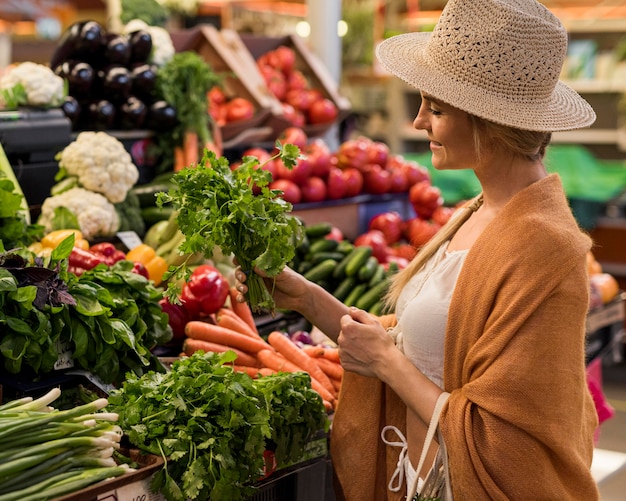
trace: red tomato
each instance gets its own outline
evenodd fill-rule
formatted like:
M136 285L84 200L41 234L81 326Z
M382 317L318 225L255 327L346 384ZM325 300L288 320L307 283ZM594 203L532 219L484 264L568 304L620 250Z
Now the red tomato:
M455 211L455 209L451 207L440 206L433 212L432 219L433 221L441 226L445 225Z
M283 101L286 97L288 89L287 82L284 75L280 70L268 65L259 65L259 70L269 90L278 100Z
M327 198L331 200L342 199L346 194L346 181L344 177L344 171L343 171L337 167L331 166L328 173L326 180L327 188Z
M308 121L312 124L324 124L333 122L338 117L338 109L334 102L326 98L321 99L313 102L308 109Z
M308 81L304 74L299 70L295 69L287 76L287 84L289 89L308 89L310 86Z
M435 210L443 204L443 198L441 195L441 191L436 187L431 185L429 181L422 181L410 187L409 194L409 200L416 214L422 219L427 220L431 218Z
M380 141L372 141L368 148L368 153L367 157L369 163L373 163L379 165L384 168L386 166L390 151L388 146L384 143Z
M279 190L283 193L280 196L286 201L292 204L296 204L300 202L302 198L301 188L295 183L287 179L278 179L269 184L269 189L274 190Z
M290 47L284 45L280 45L275 49L271 52L271 60L273 65L287 75L291 73L294 70L296 61L296 54L295 50Z
M301 151L305 148L308 141L308 137L306 133L302 128L298 127L289 127L282 131L277 139L283 144L292 144L298 147Z
M407 267L410 261L410 260L404 257L395 255L388 255L387 259L387 263L394 262L397 264L399 269L403 269Z
M227 122L246 120L253 118L255 110L253 103L246 98L236 97L229 101L226 105L226 118Z
M408 243L398 243L390 246L390 251L393 255L398 257L402 257L410 261L415 257L417 250L414 246Z
M312 176L307 179L301 184L302 200L304 202L320 202L326 199L327 189L325 182L321 178L314 176Z
M372 255L381 263L387 262L388 250L384 234L380 231L376 230L369 230L369 231L360 235L355 239L354 244L356 246L370 246L372 249Z
M309 110L312 104L317 101L323 99L323 97L320 91L316 89L293 89L287 91L284 100L298 110L305 111Z
M376 164L366 164L363 168L364 189L367 193L376 194L381 194L388 193L391 186L391 173Z
M207 93L207 99L210 104L223 104L227 101L227 97L225 93L221 87L217 86L213 86Z
M279 170L279 176L283 178L291 180L300 186L302 186L312 174L313 170L313 165L308 157L300 157L297 161L295 166L291 170L284 166L284 165L280 159L276 159Z
M306 121L303 112L295 108L289 104L285 102L281 102L282 109L283 115L293 126L299 127L303 127Z
M406 176L409 187L420 182L425 181L431 182L431 177L429 172L427 168L420 165L416 162L406 161L401 165L401 167Z
M260 164L262 164L269 160L271 156L269 152L263 148L259 147L250 147L242 152L242 158L246 156L250 156L254 157L258 159Z
M407 192L409 188L409 183L405 173L402 168L390 168L392 169L387 169L390 174L391 179L389 191L391 193L400 193Z
M345 197L353 197L358 195L362 193L363 185L363 175L360 171L355 168L347 168L342 171L345 187Z
M336 152L338 165L341 169L352 168L361 169L367 162L368 150L367 150L369 143L362 138L356 138L345 141L339 145L338 149Z
M403 235L404 225L404 221L401 215L395 211L390 211L375 215L370 221L368 225L368 229L381 231L385 237L386 243L389 245L399 242Z
M339 227L333 225L330 233L329 233L324 237L327 239L331 240L335 240L339 242L343 241L345 239L344 235L342 231Z
M414 246L419 249L435 235L439 229L439 225L433 223L416 217L407 221L405 231L407 240Z
M319 138L314 138L305 148L303 152L309 159L313 167L312 174L313 175L320 177L324 179L326 178L331 167L331 153L329 147L323 139Z

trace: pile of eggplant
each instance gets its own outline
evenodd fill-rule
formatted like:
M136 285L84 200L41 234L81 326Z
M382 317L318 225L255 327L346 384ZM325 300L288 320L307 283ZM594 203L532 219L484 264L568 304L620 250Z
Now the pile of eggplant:
M51 58L50 66L54 72L68 81L68 96L62 106L64 113L71 120L73 130L130 130L145 129L163 132L169 130L177 124L177 114L175 108L158 96L156 87L158 67L150 63L152 47L152 37L148 31L140 30L128 34L110 33L96 21L80 21L71 25L64 33Z

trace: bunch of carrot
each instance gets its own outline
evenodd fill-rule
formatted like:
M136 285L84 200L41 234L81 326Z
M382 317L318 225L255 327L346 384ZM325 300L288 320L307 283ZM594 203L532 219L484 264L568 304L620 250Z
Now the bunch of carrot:
M223 307L214 315L214 322L193 320L187 323L185 328L186 338L183 344L183 353L190 357L195 351L214 352L234 351L236 355L233 369L247 373L253 378L278 372L307 372L311 378L311 387L320 394L328 412L335 410L343 373L337 348L309 345L302 347L297 345L285 334L279 331L271 332L265 339L259 334L250 308L247 303L240 303L235 300L236 291L231 289L231 302Z

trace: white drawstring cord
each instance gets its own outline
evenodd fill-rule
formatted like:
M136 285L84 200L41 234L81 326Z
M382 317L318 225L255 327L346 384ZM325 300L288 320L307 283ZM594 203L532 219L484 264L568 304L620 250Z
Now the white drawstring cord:
M386 445L397 447L402 447L397 464L396 468L388 484L388 489L393 492L398 492L402 487L404 479L405 469L405 457L408 449L408 445L405 437L397 427L390 425L383 427L381 434L381 438ZM401 441L390 441L386 439L385 435L387 431L394 431ZM397 481L397 485L394 486L394 481Z

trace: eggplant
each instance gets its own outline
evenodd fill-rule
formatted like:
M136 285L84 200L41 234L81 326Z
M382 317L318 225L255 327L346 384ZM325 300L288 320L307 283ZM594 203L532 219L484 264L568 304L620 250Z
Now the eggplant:
M156 85L157 75L157 67L153 65L145 63L137 63L131 67L132 89L132 93L145 101L152 101Z
M61 108L64 114L70 121L72 125L72 130L76 130L78 126L81 115L81 108L80 104L77 99L70 95L66 96L66 97L61 105Z
M87 115L87 120L88 128L95 130L106 130L111 128L115 122L116 110L115 105L107 100L103 99L101 100L94 101L89 104Z
M89 20L76 22L69 26L62 36L51 58L50 67L54 68L66 61L70 59L76 59L87 60L99 53L105 37L106 31L98 22Z
M131 62L136 62L143 63L147 61L151 54L153 42L151 34L145 30L137 30L129 34L130 45L131 49Z
M130 96L132 85L132 80L130 70L124 66L118 65L111 65L99 72L102 88L102 97L116 103L120 103L124 101Z
M108 34L105 39L102 56L106 64L115 65L120 65L127 66L131 59L131 47L129 38L127 35L119 34Z
M117 116L117 122L120 129L127 130L134 130L142 128L143 125L148 112L146 104L135 96L130 96L127 100L118 107Z
M179 123L176 108L163 100L157 100L149 106L148 116L146 117L145 124L146 128L159 132L165 132L169 131Z

